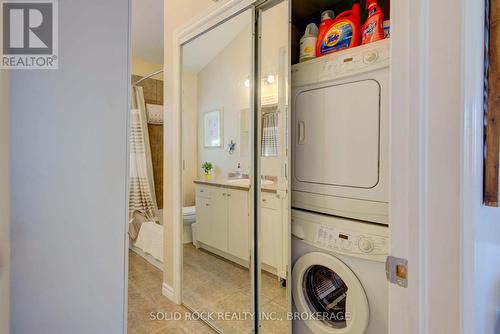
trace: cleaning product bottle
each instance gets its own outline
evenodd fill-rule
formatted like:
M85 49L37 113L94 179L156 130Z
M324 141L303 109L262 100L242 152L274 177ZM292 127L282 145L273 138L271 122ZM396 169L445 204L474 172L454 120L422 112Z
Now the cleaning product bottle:
M361 39L360 5L359 0L355 0L352 5L352 9L341 13L331 22L327 29L320 29L318 37L316 52L318 58L319 57L334 52L360 45Z
M316 46L318 34L318 28L314 22L310 22L306 27L305 32L303 36L300 40L300 62L304 62L308 60L312 59L316 57Z
M372 43L379 40L384 39L384 14L377 2L377 0L367 0L366 4L366 8L368 11L368 17L362 28L362 44Z
M317 39L316 48L316 52L315 50L316 57L320 57L322 53L319 53L319 49L318 46L320 43L320 41L324 39L324 37L334 20L334 11L332 10L325 10L321 15L321 22Z

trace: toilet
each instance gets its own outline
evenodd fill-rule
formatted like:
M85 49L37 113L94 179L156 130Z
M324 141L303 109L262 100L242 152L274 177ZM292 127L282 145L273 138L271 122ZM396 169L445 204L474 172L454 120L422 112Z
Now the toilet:
M193 235L192 226L196 221L196 208L195 206L191 206L189 207L184 207L183 210L183 242L184 244L193 242Z

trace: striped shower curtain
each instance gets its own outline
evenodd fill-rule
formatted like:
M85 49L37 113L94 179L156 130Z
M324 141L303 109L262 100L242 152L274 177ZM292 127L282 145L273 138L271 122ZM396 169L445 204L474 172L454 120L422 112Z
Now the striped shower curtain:
M158 210L155 193L152 163L146 112L143 89L142 87L133 87L133 95L130 119L130 156L129 179L129 235L134 240L136 239L142 222L147 221L158 221Z
M268 157L273 157L278 155L278 113L275 111L264 113L262 117L262 137L261 156Z

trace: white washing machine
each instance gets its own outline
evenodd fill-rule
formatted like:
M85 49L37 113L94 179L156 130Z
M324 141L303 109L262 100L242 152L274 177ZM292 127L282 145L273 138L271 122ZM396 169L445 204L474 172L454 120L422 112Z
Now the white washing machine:
M292 258L293 262L292 277L292 288L294 311L293 334L388 334L388 285L385 272L385 263L389 247L388 227L384 226L296 210L292 210Z
M388 39L335 53L292 66L292 207L338 216L388 225L389 179L389 91L390 41Z

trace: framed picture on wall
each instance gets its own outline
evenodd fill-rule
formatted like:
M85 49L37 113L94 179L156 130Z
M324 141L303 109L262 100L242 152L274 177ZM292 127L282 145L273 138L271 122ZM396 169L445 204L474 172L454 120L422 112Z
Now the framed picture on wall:
M217 110L206 112L204 115L204 147L209 148L223 148L223 108Z

